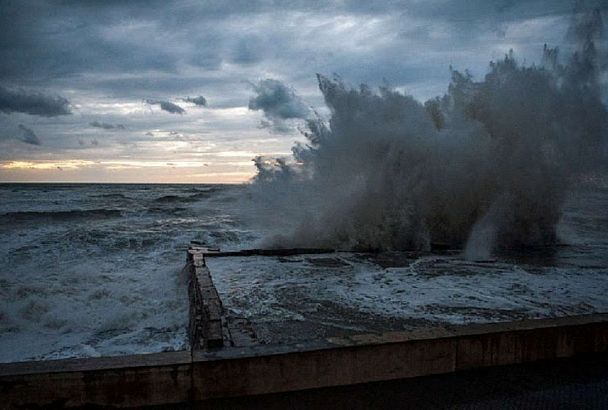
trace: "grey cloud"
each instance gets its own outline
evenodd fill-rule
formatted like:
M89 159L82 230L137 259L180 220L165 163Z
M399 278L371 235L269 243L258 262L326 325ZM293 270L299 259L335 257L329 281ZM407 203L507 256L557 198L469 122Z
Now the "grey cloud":
M64 78L81 72L96 73L135 73L142 69L174 74L182 64L193 64L206 69L217 69L225 59L239 64L252 64L267 56L276 54L276 43L283 39L277 27L270 27L261 34L252 29L245 36L230 27L230 20L240 18L255 24L257 16L275 14L279 17L293 13L317 13L322 16L337 15L395 15L400 13L439 22L466 22L464 29L479 24L493 24L499 19L515 19L533 16L570 13L573 0L517 0L428 1L418 2L393 0L369 2L351 0L342 2L320 1L292 1L284 2L262 1L214 2L147 2L144 8L140 2L26 2L5 3L1 6L0 27L12 27L0 39L0 71L9 78L27 81L42 78ZM147 41L157 35L157 41ZM598 5L602 0L594 0Z
M107 34L107 29L114 25L120 25L119 16L130 21L137 21L136 11L142 7L134 3L129 9L114 3L107 7L80 7L76 4L63 4L41 1L25 1L17 3L3 3L0 7L0 27L11 27L11 31L6 29L0 41L0 70L5 78L27 82L34 80L63 78L83 72L132 72L142 67L165 71L175 70L175 54L171 49L158 47L156 42L149 43L132 41L137 40L133 34L128 41Z
M287 86L280 81L273 79L266 79L252 85L256 96L249 98L249 110L262 110L267 121L262 122L262 127L268 127L277 132L286 132L291 128L284 121L294 119L305 119L309 118L312 112L310 107L304 103L300 97L295 93L293 89Z
M188 97L181 99L186 102L192 103L198 106L207 106L207 101L205 97L203 96L200 96L196 97Z
M28 144L35 145L41 145L41 142L37 135L36 135L34 131L27 127L22 124L18 124L20 125L18 126L20 131L18 136L17 139Z
M107 130L112 130L119 129L124 130L125 126L122 124L112 124L103 122L95 121L94 121L89 123L90 126Z
M496 0L492 1L482 0L470 0L466 2L458 1L431 0L423 2L416 2L403 5L403 10L412 16L446 21L454 23L474 24L501 21L511 21L526 18L533 18L551 15L567 14L571 12L573 0L554 0L550 2L543 0Z
M427 25L440 27L444 30L449 30L452 39L465 44L476 39L483 33L493 32L497 38L505 38L505 28L512 23L537 20L548 17L567 17L579 11L597 9L603 12L608 12L608 3L604 0L495 0L491 1L485 0L451 1L441 0L431 0L422 2L414 2L404 5L403 9L405 14L418 20L426 21Z
M318 41L321 50L332 46L324 35L331 35L331 16L351 17L366 16L409 15L422 18L420 36L424 36L424 28L436 25L453 27L455 22L464 21L456 31L469 33L467 38L479 38L478 25L491 26L505 18L514 19L529 15L570 13L572 0L488 1L474 0L470 2L446 1L413 2L392 0L372 2L348 1L295 1L281 2L267 1L201 2L178 1L170 5L159 1L147 2L144 8L140 2L29 2L25 1L0 5L0 26L14 28L0 37L0 71L6 79L21 85L59 83L77 89L81 86L116 96L145 98L151 94L162 100L203 86L210 90L232 74L215 75L225 61L256 71L250 78L277 70L295 84L294 77L311 78L314 72L330 73L350 64L351 70L365 62L366 79L358 75L351 77L344 71L337 71L349 80L370 82L370 78L392 77L383 61L375 64L383 46L370 49L362 48L364 55L347 49L340 53L340 44L334 44L338 57L329 62L322 57L314 42ZM406 49L395 44L395 50L385 50L397 70L411 61L397 61L394 54ZM187 78L179 69L193 65L204 71L199 78ZM271 24L278 18L288 19L301 14L294 25ZM318 58L319 64L313 68L303 60ZM326 19L326 29L315 26ZM437 44L424 44L430 52ZM446 82L449 74L445 69L442 75ZM242 30L242 24L248 24L246 31ZM397 38L401 28L395 27Z
M185 110L179 106L175 104L168 101L158 100L146 100L147 103L151 105L159 105L161 109L172 114L181 114L185 113Z
M2 4L0 12L0 26L14 28L0 37L0 70L7 78L27 82L70 77L80 73L138 73L141 69L165 73L176 73L182 64L193 64L208 70L218 69L224 60L247 65L258 62L274 48L261 43L276 44L282 36L268 36L254 33L245 35L229 25L231 18L244 18L253 23L258 16L275 13L304 12L343 10L348 13L351 6L341 6L329 1L321 2L293 1L278 3L263 1L228 2L177 2L169 6L163 2L147 2L144 8L140 2L119 2L54 3L42 1L29 3L25 2ZM373 12L384 13L384 5ZM129 89L138 84L127 84ZM154 41L148 41L152 37L159 37Z
M28 93L22 90L17 91L13 91L0 86L0 112L8 113L17 112L49 117L71 114L68 100L60 96L50 96L39 93Z
M262 60L264 49L261 44L263 42L259 39L248 39L241 39L234 47L231 54L230 59L233 62L238 64L247 65L256 63Z
M222 78L218 79L208 75L200 75L193 77L188 77L180 74L174 73L170 75L147 73L143 75L130 78L113 77L103 78L93 78L92 81L95 88L109 95L122 98L141 98L146 99L150 94L150 90L154 90L156 95L166 95L183 94L195 89L207 87L214 87L222 85L224 80Z
M291 131L294 119L286 119L281 105L262 104L260 95L242 86L242 79L279 78L296 89L315 107L324 105L315 83L314 73L338 73L350 84L381 85L384 79L391 85L425 99L442 92L449 81L449 64L459 69L470 68L476 78L485 73L487 60L498 58L511 47L523 58L534 58L545 42L550 46L561 46L568 18L572 10L572 0L473 0L466 2L455 0L404 1L394 0L363 2L357 0L331 1L290 0L286 2L247 0L220 2L180 0L170 4L160 1L138 2L55 2L44 0L23 0L19 2L0 2L0 27L12 27L0 36L0 69L3 86L13 89L39 90L51 95L51 90L83 105L82 114L45 120L44 139L45 152L51 149L66 156L81 137L88 147L100 131L88 125L92 118L127 125L124 132L107 132L102 142L104 147L138 141L147 130L191 128L192 133L207 133L211 143L225 143L226 139L253 138L261 132L252 129L252 115L229 119L210 109L203 128L195 115L125 116L109 105L84 105L88 102L108 104L128 103L153 98L157 106L169 113L194 113L194 108L176 97L199 96L200 90L216 109L245 106L251 96L264 115L264 126L278 132ZM17 123L34 124L17 118L3 134L14 138ZM517 24L543 16L565 16L561 18L529 23L520 28ZM504 40L494 34L497 29L503 30ZM258 149L263 153L270 148L259 144Z
M179 106L173 103L166 101L160 101L159 103L162 110L166 111L173 114L181 114L185 113L185 110Z

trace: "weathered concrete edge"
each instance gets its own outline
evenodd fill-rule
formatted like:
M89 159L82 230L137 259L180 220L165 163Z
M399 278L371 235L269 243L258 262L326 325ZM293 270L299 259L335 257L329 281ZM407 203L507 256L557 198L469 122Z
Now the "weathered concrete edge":
M187 402L192 398L192 357L190 351L184 351L113 357L57 360L0 364L0 408L56 408L86 406L140 407L147 405L158 405Z
M329 349L362 345L369 346L446 338L530 330L559 329L572 326L595 325L608 328L608 313L553 318L529 319L518 321L430 327L405 331L388 332L379 334L359 334L348 337L338 337L293 344L269 345L260 345L244 347L236 347L196 352L184 351L87 358L0 363L0 377L26 374L100 370L159 366L188 363L193 361L233 359ZM608 349L608 340L605 347Z
M255 347L251 349L226 349L217 353L193 352L193 397L197 400L223 397L271 393L372 382L452 372L475 368L513 364L570 357L582 354L608 352L608 314L585 316L445 328L430 329L417 332L395 332L382 335L359 335L349 339L334 339L330 345L309 350L304 346L299 350L272 352L273 347ZM250 350L258 351L252 356Z
M211 275L206 265L204 256L207 249L190 246L188 250L186 267L189 278L188 292L189 300L189 323L188 330L190 346L193 351L211 347L222 347L224 343L224 338L229 339L229 335L224 333L223 325L224 321L224 311L221 300L213 282Z
M247 249L235 251L230 251L210 250L207 248L200 247L199 249L204 249L204 255L207 257L231 257L254 256L287 256L311 254L323 254L336 253L337 251L333 249L323 248L295 248L255 249Z
M360 335L288 346L256 346L244 348L225 348L214 351L172 352L144 355L4 364L0 365L0 396L4 404L33 406L37 405L60 404L67 407L89 404L123 407L185 402L214 398L298 390L404 378L451 372L478 367L503 365L574 356L580 354L608 351L608 314L426 329L412 332L393 332L380 335Z

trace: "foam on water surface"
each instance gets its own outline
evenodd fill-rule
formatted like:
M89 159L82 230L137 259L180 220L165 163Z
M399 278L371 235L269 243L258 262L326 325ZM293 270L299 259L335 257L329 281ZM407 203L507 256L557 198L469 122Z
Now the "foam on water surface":
M239 193L242 189L227 186L173 185L106 185L6 184L0 186L2 201L0 205L0 362L42 359L103 356L178 350L186 349L188 314L187 279L181 271L185 261L185 250L192 239L227 248L239 248L252 234L239 224L234 211L223 202Z
M355 326L358 330L367 331L404 329L421 322L459 324L574 315L608 311L608 269L574 269L555 267L535 267L503 262L480 263L468 261L458 256L425 256L411 260L403 266L384 267L373 259L376 255L337 253L327 265L327 256L285 257L281 258L260 256L220 258L209 258L208 265L225 306L233 315L247 318L254 323L297 321L329 321L338 328ZM370 316L358 317L347 312L366 313ZM336 308L343 308L344 316L337 315ZM378 317L386 320L378 329Z
M267 233L246 223L253 216L244 187L129 185L28 185L0 184L2 199L0 207L0 363L12 361L117 355L185 349L187 345L188 302L187 279L182 271L189 242L195 240L226 250L254 248ZM566 245L543 250L529 250L487 261L468 261L460 251L440 255L403 253L381 254L344 253L285 257L208 258L212 276L230 316L250 318L261 342L282 342L340 334L412 328L437 323L463 323L603 312L608 308L608 240L608 190L603 186L583 187L569 195L558 230ZM92 209L115 209L118 213L103 214L80 212ZM46 216L60 211L61 218Z
M398 252L374 254L339 252L332 255L302 255L286 257L261 256L208 258L208 266L224 304L232 316L247 318L252 322L265 342L289 341L348 333L400 330L435 324L459 324L503 321L608 312L608 233L607 190L598 188L593 190L581 189L569 195L561 222L558 227L562 243L555 247L512 250L485 260L468 260L463 250L433 254Z

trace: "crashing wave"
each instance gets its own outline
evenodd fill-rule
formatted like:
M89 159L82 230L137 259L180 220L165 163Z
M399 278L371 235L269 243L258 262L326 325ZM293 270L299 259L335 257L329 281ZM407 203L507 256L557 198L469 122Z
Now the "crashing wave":
M293 159L256 157L257 174L250 187L260 212L270 208L274 210L265 223L275 223L284 234L273 237L270 243L275 246L308 246L363 250L429 250L435 245L464 249L473 257L498 249L555 244L557 240L556 229L565 192L572 177L598 169L606 159L608 122L605 99L603 51L596 43L600 40L601 26L596 20L579 19L579 24L588 24L576 32L582 36L578 49L564 65L559 63L558 50L545 47L542 66L523 66L510 52L502 61L492 62L483 81L475 82L470 74L453 70L451 84L446 95L421 103L412 97L383 86L376 92L364 84L357 89L348 87L342 80L318 76L319 87L331 112L328 124L319 118L307 120L306 143L293 146ZM286 216L277 225L279 214Z

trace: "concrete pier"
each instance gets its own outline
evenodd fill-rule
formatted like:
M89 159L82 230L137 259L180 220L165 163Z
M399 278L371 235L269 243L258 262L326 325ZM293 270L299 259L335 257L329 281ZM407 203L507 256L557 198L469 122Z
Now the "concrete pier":
M359 334L346 337L335 337L294 344L262 345L248 340L246 322L227 323L220 298L213 284L212 275L205 263L207 248L191 246L188 252L187 267L190 273L190 334L192 347L191 351L113 357L0 364L0 408L11 408L100 406L131 407L191 403L259 395L382 382L440 374L456 374L468 370L608 353L608 314L602 314L475 325L433 327L404 332L391 332L380 334Z
M187 255L187 269L189 273L189 286L188 290L190 302L189 336L191 348L195 350L206 348L215 348L224 346L224 337L228 338L228 334L223 329L225 325L224 311L220 298L211 278L211 275L205 263L204 255L209 249L190 245Z
M380 335L363 335L346 339L323 340L305 345L230 347L219 349L117 357L2 364L0 368L0 395L3 405L9 408L44 406L53 404L69 407L88 405L127 407L193 402L222 398L273 393L383 381L437 374L453 373L469 369L548 360L608 351L608 315L586 316L447 328L426 329L414 332L396 332Z

